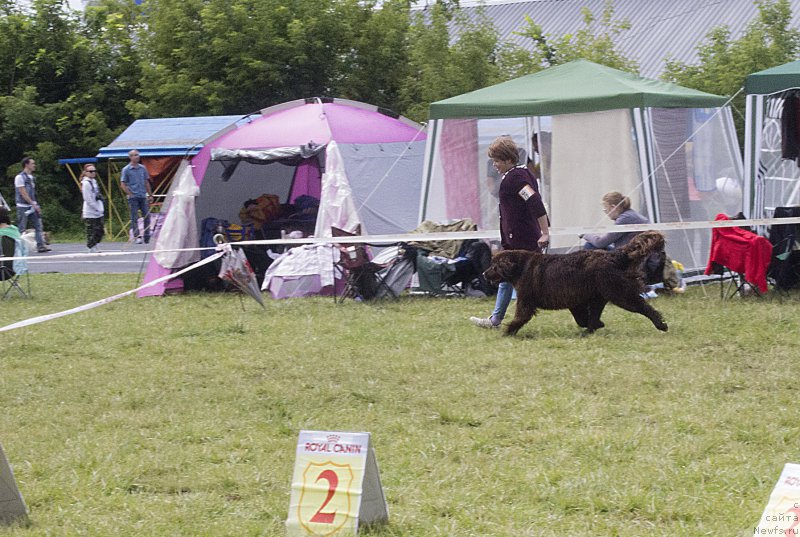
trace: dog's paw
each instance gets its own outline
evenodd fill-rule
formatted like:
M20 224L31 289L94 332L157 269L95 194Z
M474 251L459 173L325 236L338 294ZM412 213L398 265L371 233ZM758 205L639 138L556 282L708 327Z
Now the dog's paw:
M518 332L521 327L515 327L512 325L508 325L504 331L503 330L503 335L506 336L513 336L517 335Z
M668 327L667 323L663 322L656 324L656 328L661 331L666 332L668 331Z
M605 323L599 322L598 323L587 327L586 331L590 334L595 332L600 329L605 327Z

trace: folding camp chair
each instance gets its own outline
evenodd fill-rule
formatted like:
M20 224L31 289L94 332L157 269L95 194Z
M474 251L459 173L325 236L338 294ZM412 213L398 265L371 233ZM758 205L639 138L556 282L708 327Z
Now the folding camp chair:
M17 240L5 235L0 238L0 281L2 281L3 292L2 299L6 299L12 290L16 290L22 298L31 298L29 273L25 262L17 262L15 267L15 262L11 260L5 260L1 258L15 257L15 253L22 252L22 249L17 249ZM20 282L22 274L26 276L27 292L21 287Z
M767 291L767 282L766 275L772 254L772 246L767 239L747 230L737 227L713 228L709 260L705 274L718 274L720 278L720 295L721 299L729 298L737 294L744 296L748 287L752 289L755 295L759 296ZM723 214L718 214L715 220L729 220L727 216ZM727 274L729 282L727 287L723 284Z
M712 266L712 270L711 274L715 274L719 276L720 294L720 299L728 299L736 295L745 296L751 295L762 296L757 286L747 281L743 273L737 272L721 264L714 262Z
M425 251L418 249L416 262L418 286L414 289L427 295L440 296L465 296L464 290L461 286L462 279L459 274L469 262L465 260L456 261L439 256L426 255Z
M491 249L486 243L476 240L463 240L455 258L449 259L438 256L425 255L421 249L417 256L417 271L420 291L430 295L462 296L483 295L492 295L496 293L496 288L486 281L482 274L489 266L491 259Z
M773 224L769 231L769 240L773 247L773 254L769 269L768 275L774 283L777 290L788 295L788 290L800 284L800 224ZM774 213L773 218L787 218L800 216L800 207L776 207Z

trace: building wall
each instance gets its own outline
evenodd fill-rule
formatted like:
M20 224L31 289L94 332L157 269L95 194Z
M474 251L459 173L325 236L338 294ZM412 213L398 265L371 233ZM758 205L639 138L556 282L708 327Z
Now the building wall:
M657 79L664 70L666 58L672 58L691 64L697 61L696 47L704 42L709 32L716 27L724 25L730 29L732 39L738 39L758 13L754 0L613 0L614 20L629 20L632 27L617 39L620 52L639 63L639 75ZM501 41L514 42L530 49L530 42L513 34L525 27L525 15L542 27L546 36L557 37L584 28L582 9L586 6L598 18L604 10L606 0L533 0L529 1L486 4L483 8L499 32ZM793 15L792 26L800 29L800 0L790 0ZM474 19L479 9L478 5L462 3L462 10Z

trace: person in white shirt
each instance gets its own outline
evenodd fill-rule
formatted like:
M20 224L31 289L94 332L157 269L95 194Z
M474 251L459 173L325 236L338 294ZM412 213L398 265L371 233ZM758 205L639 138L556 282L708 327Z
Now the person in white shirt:
M98 182L96 178L97 174L97 169L95 163L88 163L83 166L81 181L81 185L83 198L82 217L86 224L87 247L90 253L95 253L99 252L98 245L101 241L104 235L104 209L103 196Z

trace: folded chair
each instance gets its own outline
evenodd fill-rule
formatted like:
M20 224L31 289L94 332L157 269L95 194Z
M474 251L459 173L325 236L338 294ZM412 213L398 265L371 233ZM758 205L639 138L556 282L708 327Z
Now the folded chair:
M772 255L772 246L767 239L747 230L737 227L713 228L711 246L709 259L705 274L718 274L720 278L720 288L721 298L729 298L737 293L744 295L745 289L749 286L759 295L767 291L767 271ZM731 280L726 292L724 279L728 272ZM718 214L715 220L729 220L728 215Z
M371 300L387 296L396 298L399 294L386 282L386 266L372 261L368 252L366 244L339 244L338 248L340 254L339 259L334 265L337 271L342 277L345 283L341 294L334 298L340 303L349 298L365 300ZM353 236L358 236L360 229L353 233L332 226L332 236L336 237Z
M385 248L371 260L382 268L379 275L387 285L379 287L376 298L383 298L389 296L397 297L405 290L409 287L413 276L416 270L416 251L404 244L394 246L390 246Z
M7 257L17 257L25 255L25 250L20 241L4 235L0 239L0 281L2 281L3 292L2 299L6 299L13 289L19 293L22 298L30 298L31 294L30 289L30 277L27 269L27 265L24 260L15 261L1 259ZM27 293L20 284L20 280L22 275L26 275Z

